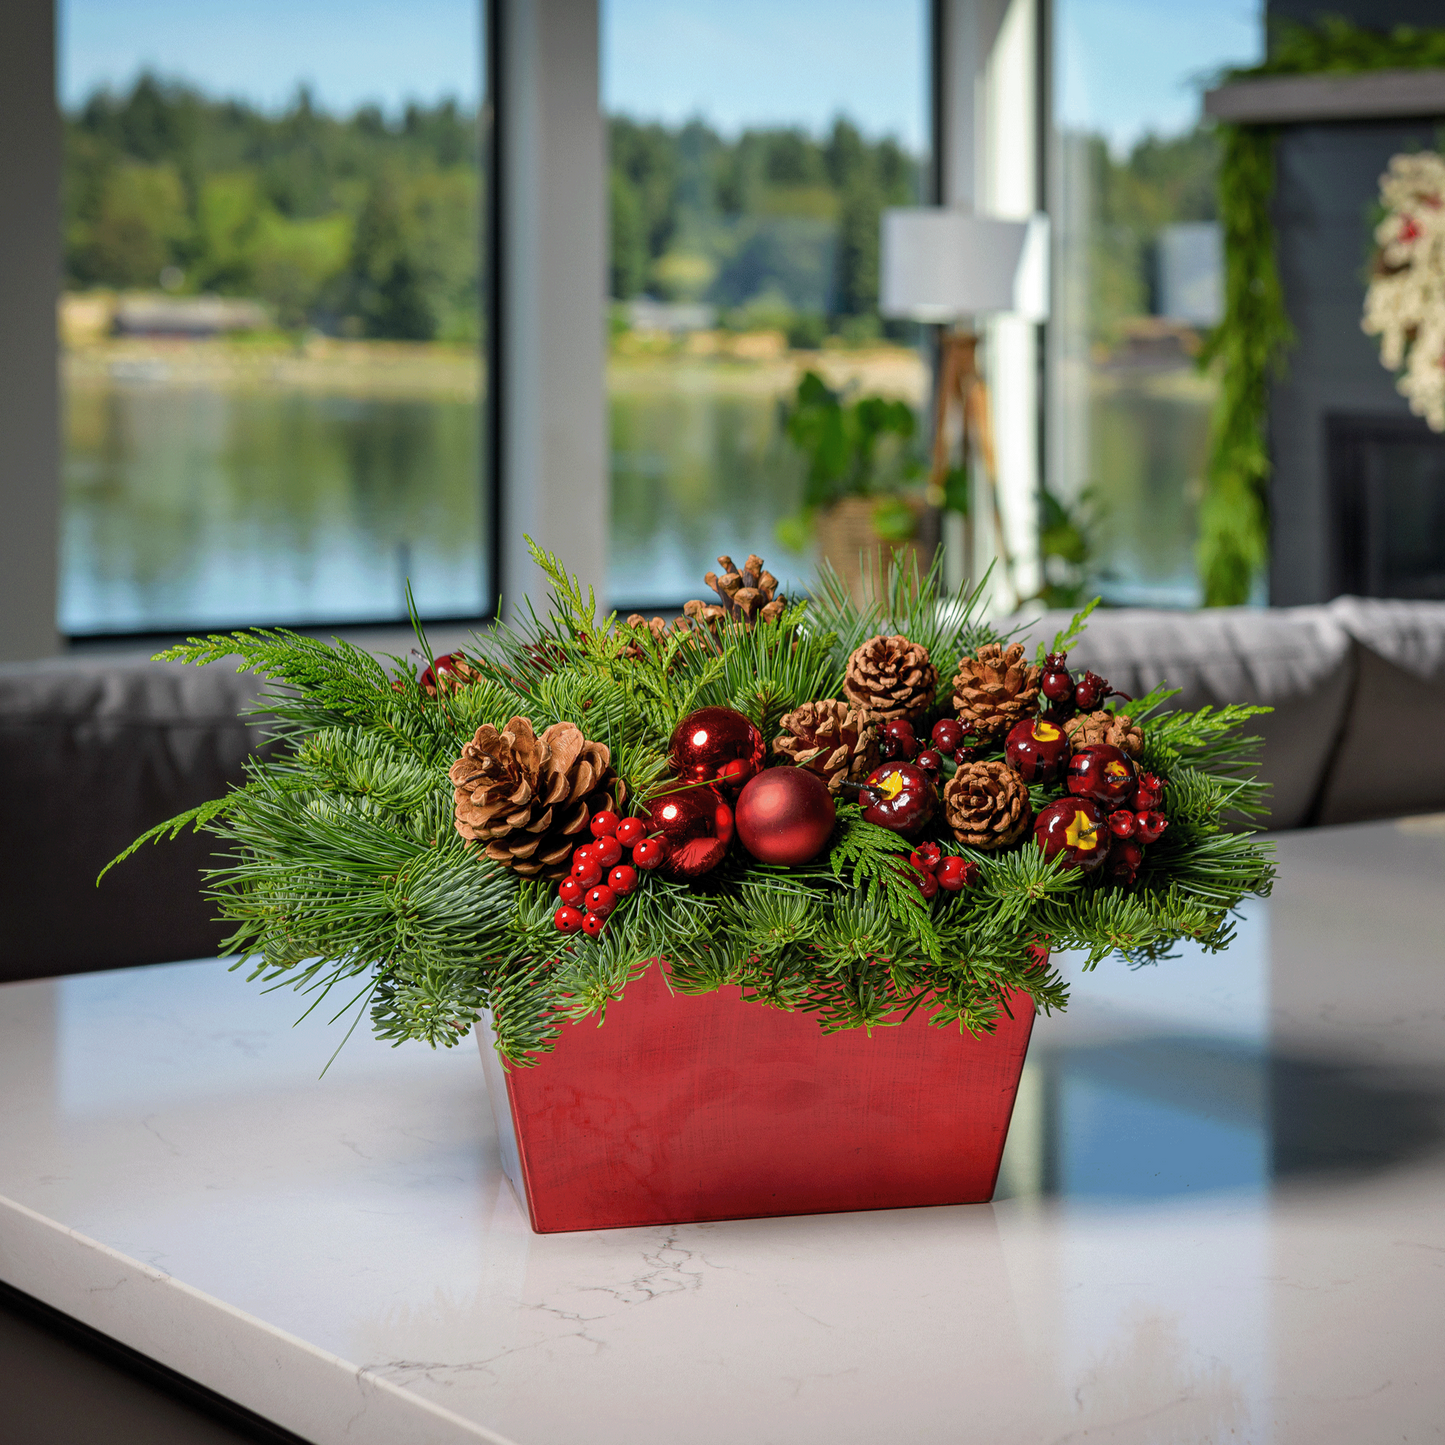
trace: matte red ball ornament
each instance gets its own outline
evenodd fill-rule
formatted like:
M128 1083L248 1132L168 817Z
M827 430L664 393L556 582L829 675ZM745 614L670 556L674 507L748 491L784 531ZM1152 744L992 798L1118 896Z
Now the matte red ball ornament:
M1119 748L1108 744L1097 744L1085 747L1071 757L1067 766L1066 785L1068 792L1076 796L1092 798L1111 809L1118 809L1130 802L1136 789L1137 777L1134 761Z
M888 828L906 837L916 837L934 817L938 807L938 792L925 771L908 762L888 762L874 770L866 780L860 800L864 805L864 820Z
M686 879L697 878L712 870L723 860L734 831L733 811L721 794L712 787L693 787L674 790L652 801L647 821L649 833L659 834L664 846L664 867L669 876ZM643 859L646 839L633 852L634 862L643 867L650 866Z
M1100 867L1107 857L1112 838L1103 809L1092 798L1068 797L1049 804L1038 813L1034 826L1035 840L1048 858L1062 856L1066 866L1088 873Z
M825 848L835 823L836 809L826 784L814 773L801 767L783 766L766 769L746 784L737 802L736 821L739 838L748 851L761 862L786 866L799 866L813 860Z
M674 729L669 748L669 761L680 780L689 783L719 783L730 788L739 788L762 768L766 746L760 731L744 714L724 707L708 707L690 714Z
M1035 717L1022 720L1011 729L1005 741L1005 757L1010 766L1026 784L1051 784L1063 773L1071 754L1072 744L1062 728L1043 718Z
M619 843L626 848L632 848L646 836L646 826L642 819L634 817L629 817L620 820L617 826L615 835Z

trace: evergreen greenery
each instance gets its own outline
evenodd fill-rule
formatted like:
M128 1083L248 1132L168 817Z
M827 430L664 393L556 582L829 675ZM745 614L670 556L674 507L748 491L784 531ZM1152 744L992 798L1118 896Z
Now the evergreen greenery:
M355 647L271 629L191 639L162 656L199 665L233 659L270 679L266 725L279 746L250 762L245 785L149 832L128 850L193 825L219 837L229 852L208 888L223 917L236 925L227 947L255 978L296 989L368 1014L379 1037L453 1046L490 1009L503 1056L519 1065L552 1048L564 1020L602 1013L653 960L666 960L674 988L696 993L732 984L763 1005L814 1011L826 1030L893 1024L921 1008L938 1024L989 1032L1015 988L1046 1010L1065 1007L1067 991L1056 969L1038 963L1035 947L1085 950L1090 966L1117 950L1136 963L1160 959L1182 938L1216 951L1230 942L1230 913L1246 895L1267 892L1272 872L1263 845L1223 823L1258 811L1262 789L1252 778L1253 743L1237 733L1256 708L1168 712L1166 687L1128 709L1145 730L1144 764L1167 775L1168 832L1148 850L1139 882L1126 890L1064 869L1031 844L997 855L946 845L978 865L975 886L925 902L907 863L911 844L842 804L829 852L801 869L757 865L736 848L717 870L690 884L647 873L595 940L554 931L555 886L506 872L457 836L447 769L480 724L525 714L538 730L567 719L607 746L634 805L666 778L665 750L676 723L702 705L732 706L772 737L783 714L806 701L840 694L850 651L879 632L902 633L927 647L945 681L965 654L999 637L977 614L982 588L936 601L931 583L896 571L859 606L826 570L810 603L791 606L776 622L670 634L659 646L645 628L595 616L595 603L549 554L533 551L555 587L544 616L476 638L466 657L481 676L430 697L412 663L394 657L389 668ZM1087 620L1087 608L1054 646L1067 648ZM640 660L619 655L629 642L643 645Z
M1202 355L1202 363L1221 362L1222 388L1214 419L1201 523L1199 565L1207 606L1245 603L1268 552L1268 460L1265 433L1269 380L1279 371L1292 338L1277 270L1270 207L1274 186L1275 127L1225 123L1218 128L1224 147L1219 174L1219 211L1224 231L1226 266L1224 316ZM1384 35L1333 17L1313 27L1286 24L1273 31L1270 56L1259 66L1228 71L1226 81L1283 75L1445 67L1445 30L1401 26Z

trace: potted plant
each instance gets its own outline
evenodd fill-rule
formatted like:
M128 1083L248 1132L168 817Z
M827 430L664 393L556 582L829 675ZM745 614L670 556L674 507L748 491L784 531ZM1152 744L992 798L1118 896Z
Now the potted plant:
M1235 736L1255 708L1167 712L1168 688L1126 702L1094 675L1073 676L1065 654L1084 619L1035 660L977 616L979 591L936 600L931 578L901 577L860 606L827 568L808 602L785 599L757 556L707 575L718 600L690 603L680 620L605 617L551 556L533 549L555 590L543 613L446 656L409 662L271 629L194 639L161 656L199 664L236 657L277 684L268 701L276 747L251 762L244 785L144 835L173 836L188 823L217 835L230 851L209 892L236 930L227 947L254 977L324 999L334 991L384 1039L454 1046L481 1029L507 1162L539 1230L988 1199L991 1194L1034 1012L1067 1003L1050 949L1156 960L1181 938L1225 948L1231 910L1272 876L1263 845L1224 823L1259 807L1250 742Z

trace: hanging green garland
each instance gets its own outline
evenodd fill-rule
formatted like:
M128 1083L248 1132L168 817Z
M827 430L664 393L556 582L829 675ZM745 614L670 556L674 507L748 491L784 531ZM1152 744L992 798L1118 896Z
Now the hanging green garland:
M1198 559L1206 607L1244 604L1268 554L1267 486L1270 468L1265 436L1269 383L1281 371L1292 336L1276 264L1270 205L1274 191L1276 126L1220 124L1223 151L1219 179L1219 210L1225 249L1225 310L1203 353L1202 364L1220 362L1221 391L1213 419ZM1276 32L1271 57L1259 66L1227 72L1226 82L1289 74L1356 73L1374 70L1445 68L1445 29L1421 30L1402 26L1385 35L1333 18L1316 27L1286 26Z

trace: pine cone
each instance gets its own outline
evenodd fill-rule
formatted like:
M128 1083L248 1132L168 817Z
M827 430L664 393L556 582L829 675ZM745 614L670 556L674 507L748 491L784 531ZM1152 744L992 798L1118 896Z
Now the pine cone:
M513 717L501 731L488 724L481 726L448 772L454 786L456 829L464 838L485 843L488 858L525 876L557 877L566 872L573 846L588 839L591 814L614 808L624 800L625 788L610 766L610 750L604 744L587 741L578 727L570 722L555 723L538 738L528 717Z
M841 701L828 699L806 703L781 719L782 732L771 744L774 754L812 771L826 782L831 792L838 793L844 780L861 781L878 765L879 755L876 735L862 710Z
M640 628L646 627L651 635L651 646L659 649L666 639L669 632L668 624L663 618L655 616L649 620L641 614L630 614L626 620L629 626ZM647 654L647 645L639 641L627 641L618 654L623 659L633 661L642 660Z
M1016 843L1028 832L1033 820L1027 788L1017 775L1002 761L984 761L963 764L944 788L943 799L947 822L960 842L983 851L996 851Z
M863 711L870 723L879 724L902 718L912 718L929 710L933 706L938 680L937 673L925 648L900 635L880 636L869 640L851 654L847 665L844 692L847 698Z
M1024 646L1015 642L1005 651L998 643L980 646L976 658L964 657L954 680L954 704L959 721L971 732L986 737L993 737L1008 731L1013 725L1037 711L1042 669L1024 662Z
M750 627L757 621L771 622L784 612L787 599L777 592L778 579L766 571L761 557L751 553L740 570L728 555L718 556L718 565L724 569L722 576L709 571L703 580L719 597L721 605L692 601L684 606L685 615L705 624L727 619Z
M1062 724L1074 750L1097 744L1109 744L1119 748L1128 755L1137 757L1142 750L1143 738L1141 729L1133 724L1130 716L1099 710L1091 713L1078 715Z

